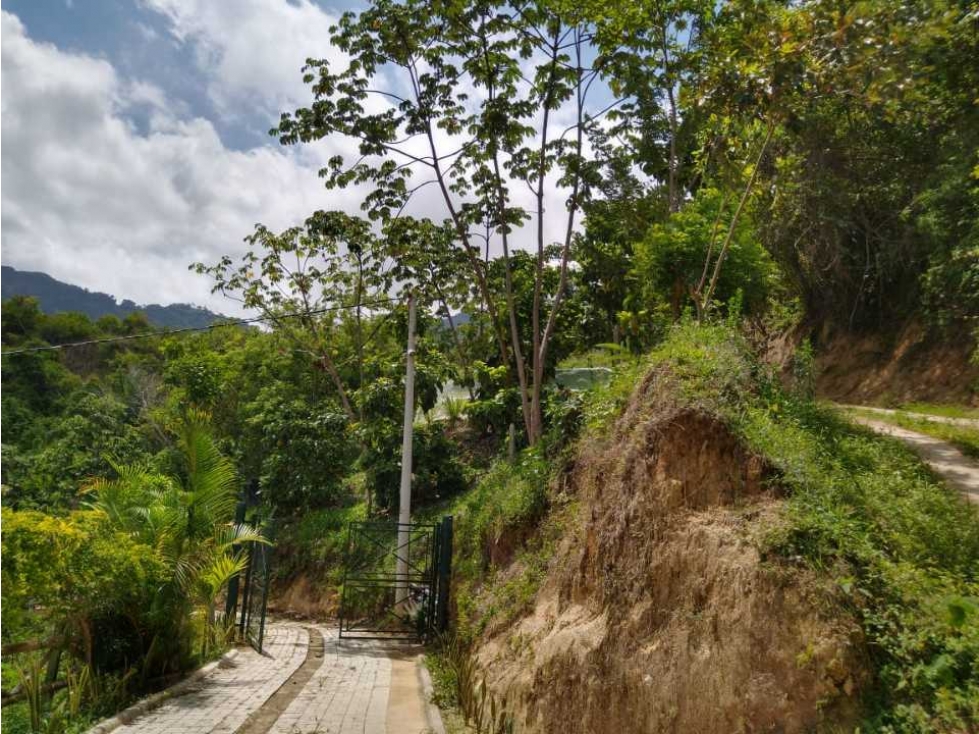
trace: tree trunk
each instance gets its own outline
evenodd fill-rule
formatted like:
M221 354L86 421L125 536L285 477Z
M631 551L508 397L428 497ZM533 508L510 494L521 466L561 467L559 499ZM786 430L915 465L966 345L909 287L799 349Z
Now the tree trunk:
M703 298L703 311L708 311L720 276L721 270L735 232L737 224L753 188L761 162L774 132L774 121L769 121L765 137L748 180L731 221L723 244L719 253L708 289Z

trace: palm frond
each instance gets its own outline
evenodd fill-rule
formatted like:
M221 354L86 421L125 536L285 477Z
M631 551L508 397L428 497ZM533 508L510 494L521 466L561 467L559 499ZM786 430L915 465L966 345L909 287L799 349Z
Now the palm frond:
M253 526L246 524L233 525L229 524L215 527L214 540L216 547L225 552L235 545L250 542L271 545L271 541L261 534L259 530Z

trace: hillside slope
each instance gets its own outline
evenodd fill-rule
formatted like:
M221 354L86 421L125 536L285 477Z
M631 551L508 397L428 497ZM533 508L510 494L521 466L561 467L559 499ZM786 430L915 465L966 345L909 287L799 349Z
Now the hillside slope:
M508 629L494 630L479 654L495 687L508 692L526 731L591 733L680 731L714 732L763 731L806 732L821 722L853 720L858 709L856 695L867 682L865 645L858 623L841 609L839 595L812 572L766 561L756 542L763 527L779 522L783 504L772 468L746 448L722 421L707 413L664 402L666 376L655 372L645 382L608 439L588 443L577 457L566 488L581 502L576 532L565 536L531 613Z
M979 517L958 495L932 480L911 454L817 409L807 397L783 391L771 370L753 360L741 339L723 327L682 327L653 355L649 371L638 381L627 374L586 408L586 430L564 467L547 482L545 510L516 513L508 508L526 506L528 471L510 468L511 480L456 507L464 581L457 595L462 630L472 635L488 687L515 717L518 732L660 732L837 731L964 731L979 721L979 608L966 601L979 593Z
M889 406L915 402L924 402L979 406L979 362L974 359L977 350L976 335L963 324L950 325L944 331L928 328L919 320L913 319L903 324L894 324L890 331L858 332L823 325L820 329L806 323L779 335L765 344L769 359L781 365L787 373L791 371L791 358L796 347L806 338L811 339L816 359L816 386L821 397L841 403Z
M44 273L39 272L21 271L9 266L2 266L2 281L0 288L4 300L19 295L37 298L41 309L44 313L79 312L94 320L107 315L113 315L121 318L138 311L146 314L150 322L158 326L171 328L200 327L206 326L225 317L200 307L181 303L164 306L153 304L140 306L128 299L118 303L112 295L92 291L60 281Z

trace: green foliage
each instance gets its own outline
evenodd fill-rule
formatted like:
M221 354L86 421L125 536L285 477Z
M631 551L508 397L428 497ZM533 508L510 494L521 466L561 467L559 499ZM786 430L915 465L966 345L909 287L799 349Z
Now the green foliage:
M230 525L237 494L237 478L232 462L221 454L201 415L190 412L176 434L177 472L173 475L159 474L144 464L114 466L115 478L93 480L86 489L91 508L61 516L2 508L3 641L55 636L69 657L68 671L69 688L61 706L51 708L44 725L48 729L65 716L79 720L85 676L102 689L87 706L109 707L120 705L161 675L184 671L227 645L226 629L216 619L216 601L232 577L244 571L246 561L241 544L267 542L250 527Z
M967 456L979 459L979 429L972 428L915 417L913 413L901 412L890 414L852 409L847 412L895 425L951 443Z
M632 280L633 244L646 232L653 221L663 216L657 201L634 191L625 192L611 191L609 199L590 202L586 209L585 234L574 241L573 258L578 268L575 273L575 282L580 285L580 293L585 306L582 310L586 320L582 335L587 337L587 343L598 341L621 341L624 336L617 315L636 287Z
M110 471L110 458L117 461L144 461L149 455L149 446L144 435L129 423L131 416L126 405L111 395L100 395L84 389L70 392L60 403L65 414L34 420L25 416L26 429L16 438L17 444L6 447L3 465L3 483L5 487L5 503L15 507L61 509L77 505L77 491L85 479Z
M799 396L808 400L814 400L816 396L816 371L814 351L810 339L805 339L796 349L792 356L791 367L792 387Z
M518 615L531 600L537 584L542 578L542 565L532 562L525 567L531 569L501 592L501 598L485 602L493 608L479 608L475 592L484 586L495 591L491 578L490 550L500 541L520 547L519 540L532 532L547 508L547 484L551 468L538 450L528 449L521 453L515 463L499 459L473 488L454 503L448 512L456 518L453 570L458 608L457 633L467 638L486 626L498 610L505 615ZM509 599L509 604L499 600L505 597Z
M344 495L343 481L356 457L356 449L348 428L347 418L336 404L331 402L314 403L299 397L284 397L278 385L274 384L262 389L255 403L257 409L248 416L247 424L259 439L262 452L260 481L267 501L283 512L300 515L306 511L342 501Z
M844 11L832 2L811 2L789 10L772 5L760 13L731 14L732 24L721 43L733 42L753 54L774 38L786 49L773 80L772 111L782 122L775 165L763 172L766 214L757 217L762 239L799 290L812 316L832 318L845 325L879 326L896 312L910 314L922 306L939 322L970 316L976 309L976 224L979 208L974 176L978 124L974 90L979 83L974 60L978 48L970 11L962 3L940 1L921 4L893 2L855 4ZM743 113L753 116L757 111L745 106ZM741 93L732 86L733 100Z
M218 355L212 352L186 353L180 354L172 354L168 360L164 372L164 378L167 383L181 389L185 400L202 409L211 409L222 393L224 382L221 366L222 361Z
M452 426L457 425L462 419L469 401L464 398L458 398L450 396L446 396L441 403L441 405L445 412L445 416L449 425Z
M880 731L966 730L976 722L979 681L975 674L979 653L979 622L971 599L979 597L979 520L963 498L936 482L909 451L890 441L850 427L830 413L816 407L804 393L786 393L752 356L743 339L728 327L683 325L651 356L656 369L665 369L682 383L681 393L702 407L724 416L753 449L777 467L782 485L789 489L788 523L773 529L764 549L772 558L798 559L837 578L854 614L861 620L874 658L877 680L870 727Z
M434 702L441 707L457 708L461 712L464 724L471 727L474 734L511 734L514 730L514 719L508 708L506 695L499 699L487 690L485 680L479 675L477 659L469 645L458 636L446 635L439 639L437 651L426 656L425 663L432 674L435 689Z
M913 413L920 413L937 416L942 416L952 418L961 418L979 420L979 409L966 407L961 405L941 404L918 402L903 404L896 406L901 410Z
M413 501L422 505L454 496L465 488L464 469L457 456L457 449L445 434L441 424L416 424L414 428L412 490ZM375 422L368 426L366 446L360 461L365 473L365 484L376 501L378 509L390 513L397 512L401 471L402 424L394 421Z
M315 509L305 513L297 522L284 527L277 540L279 570L278 575L284 579L300 573L311 573L321 581L337 588L341 585L343 570L343 560L346 547L348 527L351 522L368 520L367 502L360 502L349 506Z
M635 244L634 279L639 282L648 309L664 308L668 310L674 320L679 318L684 308L693 306L699 293L703 291L709 274L706 263L718 252L730 223L731 207L724 211L725 196L715 189L701 189L693 200L661 224L653 225L646 237ZM747 313L758 313L765 307L775 273L771 260L755 236L754 229L746 218L741 218L735 228L715 293L716 300L724 304L740 290Z
M72 618L93 620L106 615L136 613L145 604L164 577L163 563L152 547L139 542L128 534L107 524L101 514L93 511L79 511L64 517L54 517L34 511L14 511L3 507L3 626L5 635L13 635L36 624L32 609L35 605L43 609L44 625L50 628Z
M637 361L637 357L620 344L608 343L598 343L589 351L575 353L564 359L558 365L558 369L589 368L605 367L610 369L618 366L632 364Z
M472 372L477 397L466 406L465 412L471 426L480 434L491 435L501 438L508 435L509 427L511 423L522 427L520 395L517 389L510 384L508 368L504 367L493 367L481 362L474 362Z

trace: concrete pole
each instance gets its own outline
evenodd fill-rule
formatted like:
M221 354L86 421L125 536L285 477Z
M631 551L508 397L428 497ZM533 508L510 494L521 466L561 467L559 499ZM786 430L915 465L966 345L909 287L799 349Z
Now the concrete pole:
M396 594L396 602L399 607L403 605L408 595L408 586L407 582L410 535L407 525L411 520L411 491L414 403L416 304L413 293L409 291L408 298L409 312L405 388L405 394L400 494L397 566L396 570L399 581Z

